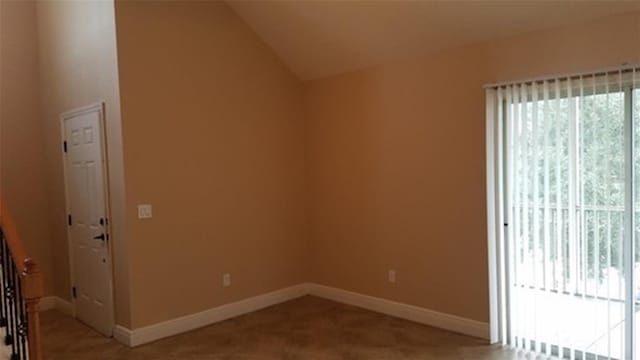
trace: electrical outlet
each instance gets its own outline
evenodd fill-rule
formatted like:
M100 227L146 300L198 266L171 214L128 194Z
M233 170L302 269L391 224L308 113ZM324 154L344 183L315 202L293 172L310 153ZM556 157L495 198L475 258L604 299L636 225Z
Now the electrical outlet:
M140 204L137 206L138 214L138 218L141 219L145 219L152 218L152 206L149 204Z
M395 283L396 281L396 271L394 270L389 270L388 273L388 281L391 283Z
M224 275L223 273L223 287L229 287L231 284L231 275L229 273L225 273Z

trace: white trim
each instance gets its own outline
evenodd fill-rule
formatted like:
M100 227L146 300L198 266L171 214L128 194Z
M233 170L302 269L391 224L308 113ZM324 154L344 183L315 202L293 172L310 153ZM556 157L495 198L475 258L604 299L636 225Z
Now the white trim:
M132 340L134 336L133 331L120 325L115 325L113 332L113 338L117 341L127 346L131 347L144 344L142 343L136 345L132 344ZM153 341L150 340L146 342Z
M73 316L73 307L72 303L61 298L56 296L48 296L40 299L39 307L41 311L56 310L64 314L69 316Z
M39 306L39 310L42 311L47 311L52 310L56 308L56 296L48 296L40 299Z
M497 178L496 170L497 164L496 143L501 140L496 139L497 120L496 113L496 89L486 89L486 168L487 222L487 236L489 299L490 327L490 342L495 343L500 340L499 329L499 309L498 302L499 296L498 271L497 262L498 258L497 253L498 242L497 233L500 228L496 221L498 221L497 210L500 205L498 199L499 194L496 192Z
M119 325L114 326L113 336L117 341L130 347L138 346L167 337L183 333L291 300L307 295L311 295L385 314L431 326L483 339L489 339L489 323L482 322L419 307L361 294L340 289L311 283L300 284L220 306L197 313L151 325L132 330Z
M306 284L300 284L294 286L249 298L232 303L223 305L197 313L170 320L144 327L132 330L123 327L119 325L115 326L113 335L116 340L128 346L133 347L192 330L258 310L303 296L308 294Z
M484 322L474 320L453 315L415 306L357 293L340 289L317 284L307 284L309 294L315 296L354 306L400 318L427 325L483 339L489 339L489 324Z
M71 316L73 315L74 309L72 303L61 298L57 297L56 298L55 309L60 312L66 315Z

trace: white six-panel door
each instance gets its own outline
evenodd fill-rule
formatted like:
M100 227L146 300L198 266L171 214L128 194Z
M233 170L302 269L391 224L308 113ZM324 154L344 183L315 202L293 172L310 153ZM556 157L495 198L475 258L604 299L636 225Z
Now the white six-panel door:
M108 230L106 184L105 177L106 171L102 127L102 105L98 105L62 115L62 122L65 145L65 172L67 199L67 209L69 214L68 227L71 263L73 293L76 317L80 320L107 336L111 336L113 327L113 310L111 286L111 275Z

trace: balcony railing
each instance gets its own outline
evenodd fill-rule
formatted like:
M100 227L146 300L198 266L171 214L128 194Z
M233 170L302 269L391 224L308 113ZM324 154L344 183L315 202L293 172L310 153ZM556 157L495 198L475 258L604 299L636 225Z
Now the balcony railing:
M561 352L569 359L572 351L576 359L618 358L622 356L620 344L624 341L624 324L628 319L624 311L626 300L632 300L640 306L638 288L631 294L625 294L625 280L627 276L623 262L625 227L625 207L605 206L577 206L571 209L566 206L535 206L521 207L513 206L513 217L509 221L507 231L513 231L513 236L507 243L510 259L507 263L512 295L515 318L513 331L522 343L539 343L545 352L548 345L552 354L557 355ZM640 278L640 261L635 255L633 269L635 278ZM635 221L634 239L640 239L640 221ZM570 210L574 223L573 236L569 236L569 220ZM640 211L635 211L635 219L640 220ZM516 215L519 223L516 227Z
M560 208L553 206L546 208L529 206L526 212L514 206L514 214L522 219L527 215L528 229L521 228L516 237L518 244L510 243L514 247L512 255L517 268L518 276L512 279L514 285L568 295L602 298L611 300L624 301L624 272L622 264L623 259L624 207L596 206L575 207L575 238L571 239L569 235L569 210L566 206ZM636 218L640 219L640 211L636 211ZM639 227L635 232L637 238L640 233ZM640 271L640 262L636 262L636 266ZM535 227L535 219L540 223ZM537 238L534 231L538 231Z

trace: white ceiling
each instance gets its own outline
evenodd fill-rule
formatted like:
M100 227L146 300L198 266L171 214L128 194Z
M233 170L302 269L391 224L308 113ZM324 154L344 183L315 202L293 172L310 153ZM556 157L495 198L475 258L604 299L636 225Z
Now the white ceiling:
M483 0L469 1L365 0L281 0L277 1L257 0L227 0L231 6L283 60L301 79L306 80L371 66L402 57L439 50L546 28L550 28L629 11L640 10L640 1L571 1Z

